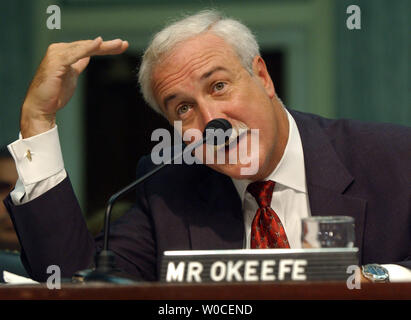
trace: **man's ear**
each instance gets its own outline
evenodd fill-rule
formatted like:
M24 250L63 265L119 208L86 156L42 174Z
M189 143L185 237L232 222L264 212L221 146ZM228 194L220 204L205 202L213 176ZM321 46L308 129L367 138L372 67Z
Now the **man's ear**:
M266 67L266 65L264 61L261 56L256 56L253 60L253 72L254 74L258 79L261 83L264 88L271 99L275 96L275 90L274 85Z

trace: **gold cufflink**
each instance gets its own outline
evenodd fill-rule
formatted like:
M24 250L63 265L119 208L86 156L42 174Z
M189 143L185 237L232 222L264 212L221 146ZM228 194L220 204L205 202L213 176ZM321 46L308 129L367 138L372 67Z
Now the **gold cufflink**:
M26 153L26 157L27 157L29 161L32 161L32 154L30 150L28 149Z

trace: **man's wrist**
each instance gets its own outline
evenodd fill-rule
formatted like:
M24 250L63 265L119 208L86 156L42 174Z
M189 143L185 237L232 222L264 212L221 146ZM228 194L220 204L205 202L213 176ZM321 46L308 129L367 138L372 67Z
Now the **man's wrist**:
M56 122L56 114L42 114L39 112L34 111L29 107L23 104L21 117L20 122L20 131L23 139L25 139L45 132L51 129L55 126Z
M372 282L389 282L389 273L387 269L379 264L374 263L372 264L367 264L362 266L362 276L368 279Z

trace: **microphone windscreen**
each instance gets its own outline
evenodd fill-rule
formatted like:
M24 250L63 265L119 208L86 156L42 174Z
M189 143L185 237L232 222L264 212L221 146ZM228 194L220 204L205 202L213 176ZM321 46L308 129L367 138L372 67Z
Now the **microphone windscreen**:
M222 118L218 118L210 121L206 126L204 133L205 135L206 130L209 129L215 130L220 129L221 129L224 131L226 131L232 129L232 125L231 124L228 120Z
M229 141L229 138L232 134L232 127L231 123L227 120L222 118L214 119L207 123L203 133L203 137L208 136L206 143L207 144L216 146L220 144L224 144L223 145ZM221 135L221 137L218 136Z

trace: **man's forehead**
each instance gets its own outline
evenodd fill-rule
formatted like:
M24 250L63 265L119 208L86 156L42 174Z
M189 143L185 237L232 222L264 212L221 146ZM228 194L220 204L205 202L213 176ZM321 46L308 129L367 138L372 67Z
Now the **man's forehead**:
M204 78L204 73L212 72L214 68L227 71L235 66L242 66L232 47L221 38L213 34L208 33L187 40L181 43L170 51L170 53L166 54L155 67L153 71L152 84L155 95L160 96L171 87L190 77L198 77L198 81Z

